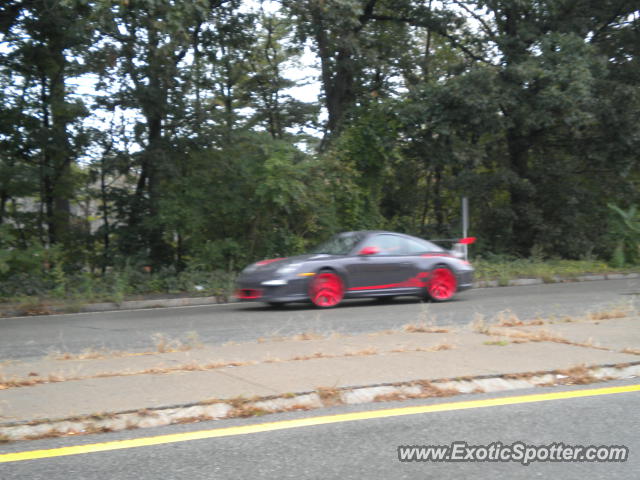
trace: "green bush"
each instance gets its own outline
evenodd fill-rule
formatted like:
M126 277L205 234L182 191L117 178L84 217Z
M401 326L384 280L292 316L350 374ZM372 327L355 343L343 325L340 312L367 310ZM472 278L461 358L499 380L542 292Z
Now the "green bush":
M640 213L635 205L630 206L626 211L613 204L608 204L609 209L613 212L613 224L612 235L615 239L616 245L612 254L611 264L617 267L623 267L628 264L637 264L640 259Z

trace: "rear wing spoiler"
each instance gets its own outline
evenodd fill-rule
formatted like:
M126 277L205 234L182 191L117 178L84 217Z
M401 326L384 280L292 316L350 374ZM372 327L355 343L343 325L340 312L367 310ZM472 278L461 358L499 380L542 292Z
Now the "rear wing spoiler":
M467 238L454 239L450 239L430 240L436 244L440 242L453 244L450 251L453 256L466 260L468 255L468 246L476 242L476 237L465 237Z

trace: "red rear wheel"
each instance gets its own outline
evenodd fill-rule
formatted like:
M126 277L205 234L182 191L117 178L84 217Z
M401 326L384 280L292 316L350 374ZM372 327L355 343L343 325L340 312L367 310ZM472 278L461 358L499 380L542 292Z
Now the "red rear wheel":
M454 273L448 268L444 266L439 266L432 271L426 287L427 296L434 301L445 301L451 299L457 291L457 280Z
M336 306L340 303L344 295L344 284L339 275L333 272L324 271L319 273L312 278L309 287L309 298L315 306L324 308Z

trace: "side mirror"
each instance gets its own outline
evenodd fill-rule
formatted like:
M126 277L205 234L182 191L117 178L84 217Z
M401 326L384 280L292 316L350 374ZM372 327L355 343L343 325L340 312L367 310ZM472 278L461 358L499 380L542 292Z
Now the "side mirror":
M365 256L370 255L374 255L380 252L380 248L373 246L369 246L362 248L358 253L358 255Z

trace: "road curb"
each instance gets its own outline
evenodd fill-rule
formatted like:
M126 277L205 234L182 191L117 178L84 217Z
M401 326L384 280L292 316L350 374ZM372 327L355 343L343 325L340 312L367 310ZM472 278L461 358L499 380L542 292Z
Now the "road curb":
M125 301L118 303L111 302L91 304L83 306L84 312L101 312L117 310L149 309L154 308L193 306L217 304L228 304L228 302L220 302L220 298L216 296L210 296L208 297L195 297L171 299L141 300Z
M640 278L640 273L632 273L628 274L610 274L588 275L583 275L572 277L567 277L555 276L549 279L539 278L522 278L511 280L505 283L496 280L480 281L474 282L474 288L490 288L512 286L526 286L543 284L562 283L567 283L595 281L631 279Z
M97 303L71 307L63 305L48 305L40 306L36 315L49 315L83 313L100 313L104 312L166 308L199 306L214 305L229 305L231 302L220 301L220 297L216 296L209 296L207 297L192 297L169 299L136 300L124 301L120 303L112 302ZM9 307L0 308L0 319L5 318L26 316L24 310L14 305Z

